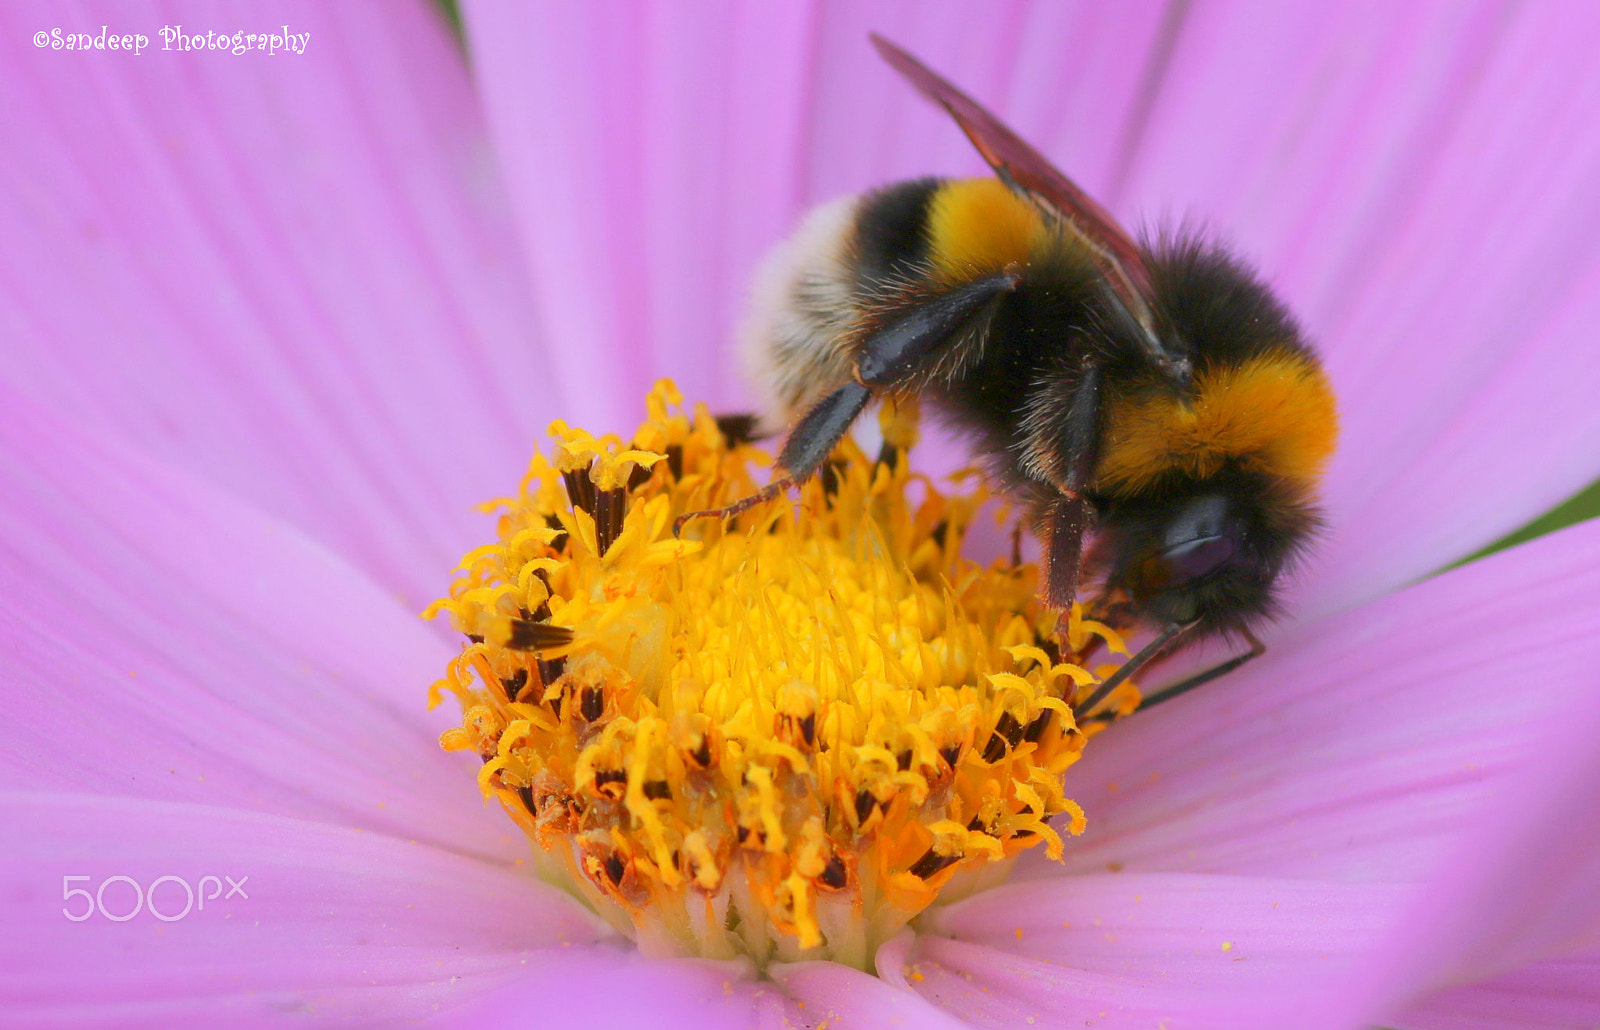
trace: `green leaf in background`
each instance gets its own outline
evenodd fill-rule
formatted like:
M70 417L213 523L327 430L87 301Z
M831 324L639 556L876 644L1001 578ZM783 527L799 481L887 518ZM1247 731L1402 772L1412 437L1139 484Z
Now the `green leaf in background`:
M457 0L433 0L434 7L442 14L456 39L458 44L465 48L464 30Z
M1448 567L1452 568L1600 515L1600 481L1596 481L1563 503L1519 529Z

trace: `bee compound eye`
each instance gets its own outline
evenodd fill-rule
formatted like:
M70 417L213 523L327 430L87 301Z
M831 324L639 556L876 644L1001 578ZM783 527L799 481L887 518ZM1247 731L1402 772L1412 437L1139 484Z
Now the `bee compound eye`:
M1234 542L1230 537L1218 535L1190 539L1148 555L1137 566L1137 592L1147 596L1183 587L1207 575L1228 561L1235 552Z
M1211 574L1237 556L1241 552L1245 531L1227 497L1214 493L1204 493L1176 507L1147 545L1148 549L1138 567L1138 577L1146 593L1162 592L1186 586Z
M1237 550L1234 539L1227 534L1191 539L1161 552L1160 560L1168 568L1168 582L1183 583L1201 578L1214 571L1232 558Z

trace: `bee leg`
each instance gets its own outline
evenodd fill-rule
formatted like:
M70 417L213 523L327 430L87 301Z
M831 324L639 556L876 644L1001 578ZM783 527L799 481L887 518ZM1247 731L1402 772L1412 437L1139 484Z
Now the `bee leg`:
M951 341L966 322L1003 294L1014 290L1021 281L1021 271L1009 265L1005 271L978 279L915 306L895 320L874 329L865 339L855 370L860 383L874 387L897 386L923 369L941 346Z
M1020 270L1009 267L1005 271L972 282L915 307L906 314L869 334L856 367L857 377L817 403L792 430L775 464L785 473L763 489L724 508L686 513L674 522L675 537L689 520L705 517L729 518L773 499L790 486L802 483L818 470L871 399L876 388L897 385L921 369L929 357L952 338L968 320L1003 293L1013 290L1021 280Z
M684 513L673 523L674 536L678 536L685 524L694 519L710 517L728 519L780 496L787 488L805 482L823 463L871 398L872 390L862 384L852 381L817 403L791 432L776 463L783 474L755 493L722 508Z
M868 386L852 381L829 395L812 407L791 432L775 463L795 482L804 482L822 465L873 396L873 391Z
M1206 683L1229 673L1265 653L1266 649L1265 645L1249 632L1244 630L1243 634L1251 646L1251 650L1192 676L1145 699L1140 706L1141 711L1165 701L1170 700Z
M1128 679L1150 662L1158 657L1190 630L1199 624L1197 620L1186 623L1172 623L1102 682L1084 702L1074 708L1074 718L1080 722L1091 715L1097 707Z
M1069 612L1075 599L1085 533L1096 517L1096 509L1086 497L1074 491L1052 500L1038 528L1044 543L1042 554L1043 601L1047 607Z
M721 508L688 512L678 517L673 524L673 537L680 537L682 529L688 522L701 518L731 519L753 508L777 498L789 487L796 485L796 480L789 476L783 476L773 481L755 493L739 499Z
M1044 540L1043 599L1047 606L1069 613L1075 599L1085 534L1099 514L1086 494L1098 457L1098 448L1103 372L1095 360L1086 357L1063 416L1052 435L1060 441L1060 456L1056 465L1045 470L1057 492L1043 511L1038 529Z

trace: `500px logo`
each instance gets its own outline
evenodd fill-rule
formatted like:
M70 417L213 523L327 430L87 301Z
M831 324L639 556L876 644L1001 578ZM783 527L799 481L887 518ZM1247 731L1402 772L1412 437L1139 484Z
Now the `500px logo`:
M140 55L150 42L149 36L134 33L116 34L108 32L108 26L103 25L98 35L90 33L64 33L58 26L48 31L40 30L33 35L33 42L36 47L60 50L119 50L130 51L136 56Z
M127 875L116 875L105 878L92 893L88 887L73 887L77 881L92 881L93 877L86 875L64 875L63 880L63 900L69 903L61 911L71 921L84 922L97 913L111 922L127 922L145 908L158 920L171 923L185 918L193 911L203 911L206 901L228 900L238 896L249 899L244 887L249 877L202 876L193 887L183 878L173 875L159 876L144 887ZM162 906L157 906L157 891L164 886ZM78 898L82 898L81 907L73 911ZM184 904L180 910L177 905L180 898ZM228 884L225 895L223 881Z

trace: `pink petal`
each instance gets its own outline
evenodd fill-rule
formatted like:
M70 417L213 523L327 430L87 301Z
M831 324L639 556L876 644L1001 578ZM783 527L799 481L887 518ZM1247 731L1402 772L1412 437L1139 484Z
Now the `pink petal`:
M317 545L218 490L121 446L89 439L0 386L0 481L9 485L0 516L0 633L8 663L0 761L8 786L212 803L370 828L467 852L511 857L525 854L526 842L497 812L485 811L469 760L440 752L436 735L453 722L449 711L424 712L426 687L443 673L450 653L405 606Z
M469 507L514 485L532 440L561 408L538 338L521 266L460 54L429 3L282 3L252 8L250 19L220 18L212 5L101 4L44 19L19 7L0 15L0 133L7 141L0 169L0 325L6 326L4 380L71 413L79 424L119 437L227 487L340 551L418 607L439 592L445 571L484 531ZM232 30L310 32L305 54L166 53L158 37L141 56L37 49L30 40L40 27L86 28L104 23L132 32Z
M786 1025L782 1021L792 1009L773 984L756 981L748 961L644 960L635 952L617 950L606 953L575 949L544 953L510 985L439 1022L442 1026L476 1030L523 1030L527 1028L650 1027L726 1030Z
M1065 872L1094 872L1114 868L1342 879L1413 880L1428 874L1475 813L1509 787L1508 775L1539 752L1566 710L1592 691L1600 644L1594 631L1600 595L1600 523L1590 522L1517 548L1288 634L1268 655L1233 676L1139 716L1094 740L1084 761L1067 774L1066 789L1088 812L1088 831L1068 847ZM1045 862L1024 864L1021 875L1057 875Z
M1170 1028L1306 1025L1284 1018L1309 1006L1347 973L1348 967L1394 916L1407 891L1390 886L1176 874L1079 875L1008 885L926 913L901 970L885 970L885 977L909 976L910 986L978 1026L1017 1026L1032 1017L1039 1025L1152 1026L1161 1021Z
M795 1003L790 1018L802 1026L822 1026L844 1030L854 1027L875 1030L893 1028L912 1030L960 1030L965 1024L905 987L903 982L896 984L849 967L827 962L807 962L775 966L768 972Z
M964 1025L910 991L854 969L827 962L776 964L766 972L771 979L756 979L749 961L643 960L636 954L617 953L602 960L582 952L570 961L548 956L513 984L448 1019L445 1025L484 1030L527 1027L530 1014L538 1013L538 1027L614 1027L633 1026L784 1030L827 1027L839 1030L903 1027L918 1030L957 1030Z
M607 936L597 920L568 897L521 872L381 834L207 806L121 798L15 793L0 796L6 835L0 847L0 900L8 932L0 937L0 999L9 1019L31 1026L279 1025L287 1018L313 1026L394 1025L461 1004L546 962L545 948L594 942ZM129 877L157 906L135 908L135 887L116 877ZM81 922L73 920L94 904L74 889L97 895L101 906Z
M904 1027L910 1030L959 1030L963 1025L911 992L854 969L827 962L779 964L767 970L771 979L756 979L749 961L643 960L637 954L617 953L599 960L589 953L579 953L564 962L559 953L545 958L511 985L445 1021L446 1025L485 1030L540 1027L693 1027L697 1030L796 1030L825 1027L841 1030ZM531 1013L538 1013L537 1024L527 1022Z
M1590 955L1535 964L1489 981L1443 990L1403 1014L1386 1019L1384 1024L1399 1030L1566 1030L1600 1025L1600 955Z
M1415 998L1424 984L1446 985L1487 977L1539 960L1585 952L1600 947L1600 821L1592 817L1593 801L1600 788L1600 699L1589 673L1589 690L1561 705L1559 726L1542 740L1539 750L1474 811L1435 881L1396 927L1383 955L1364 978L1375 995L1400 1001Z

